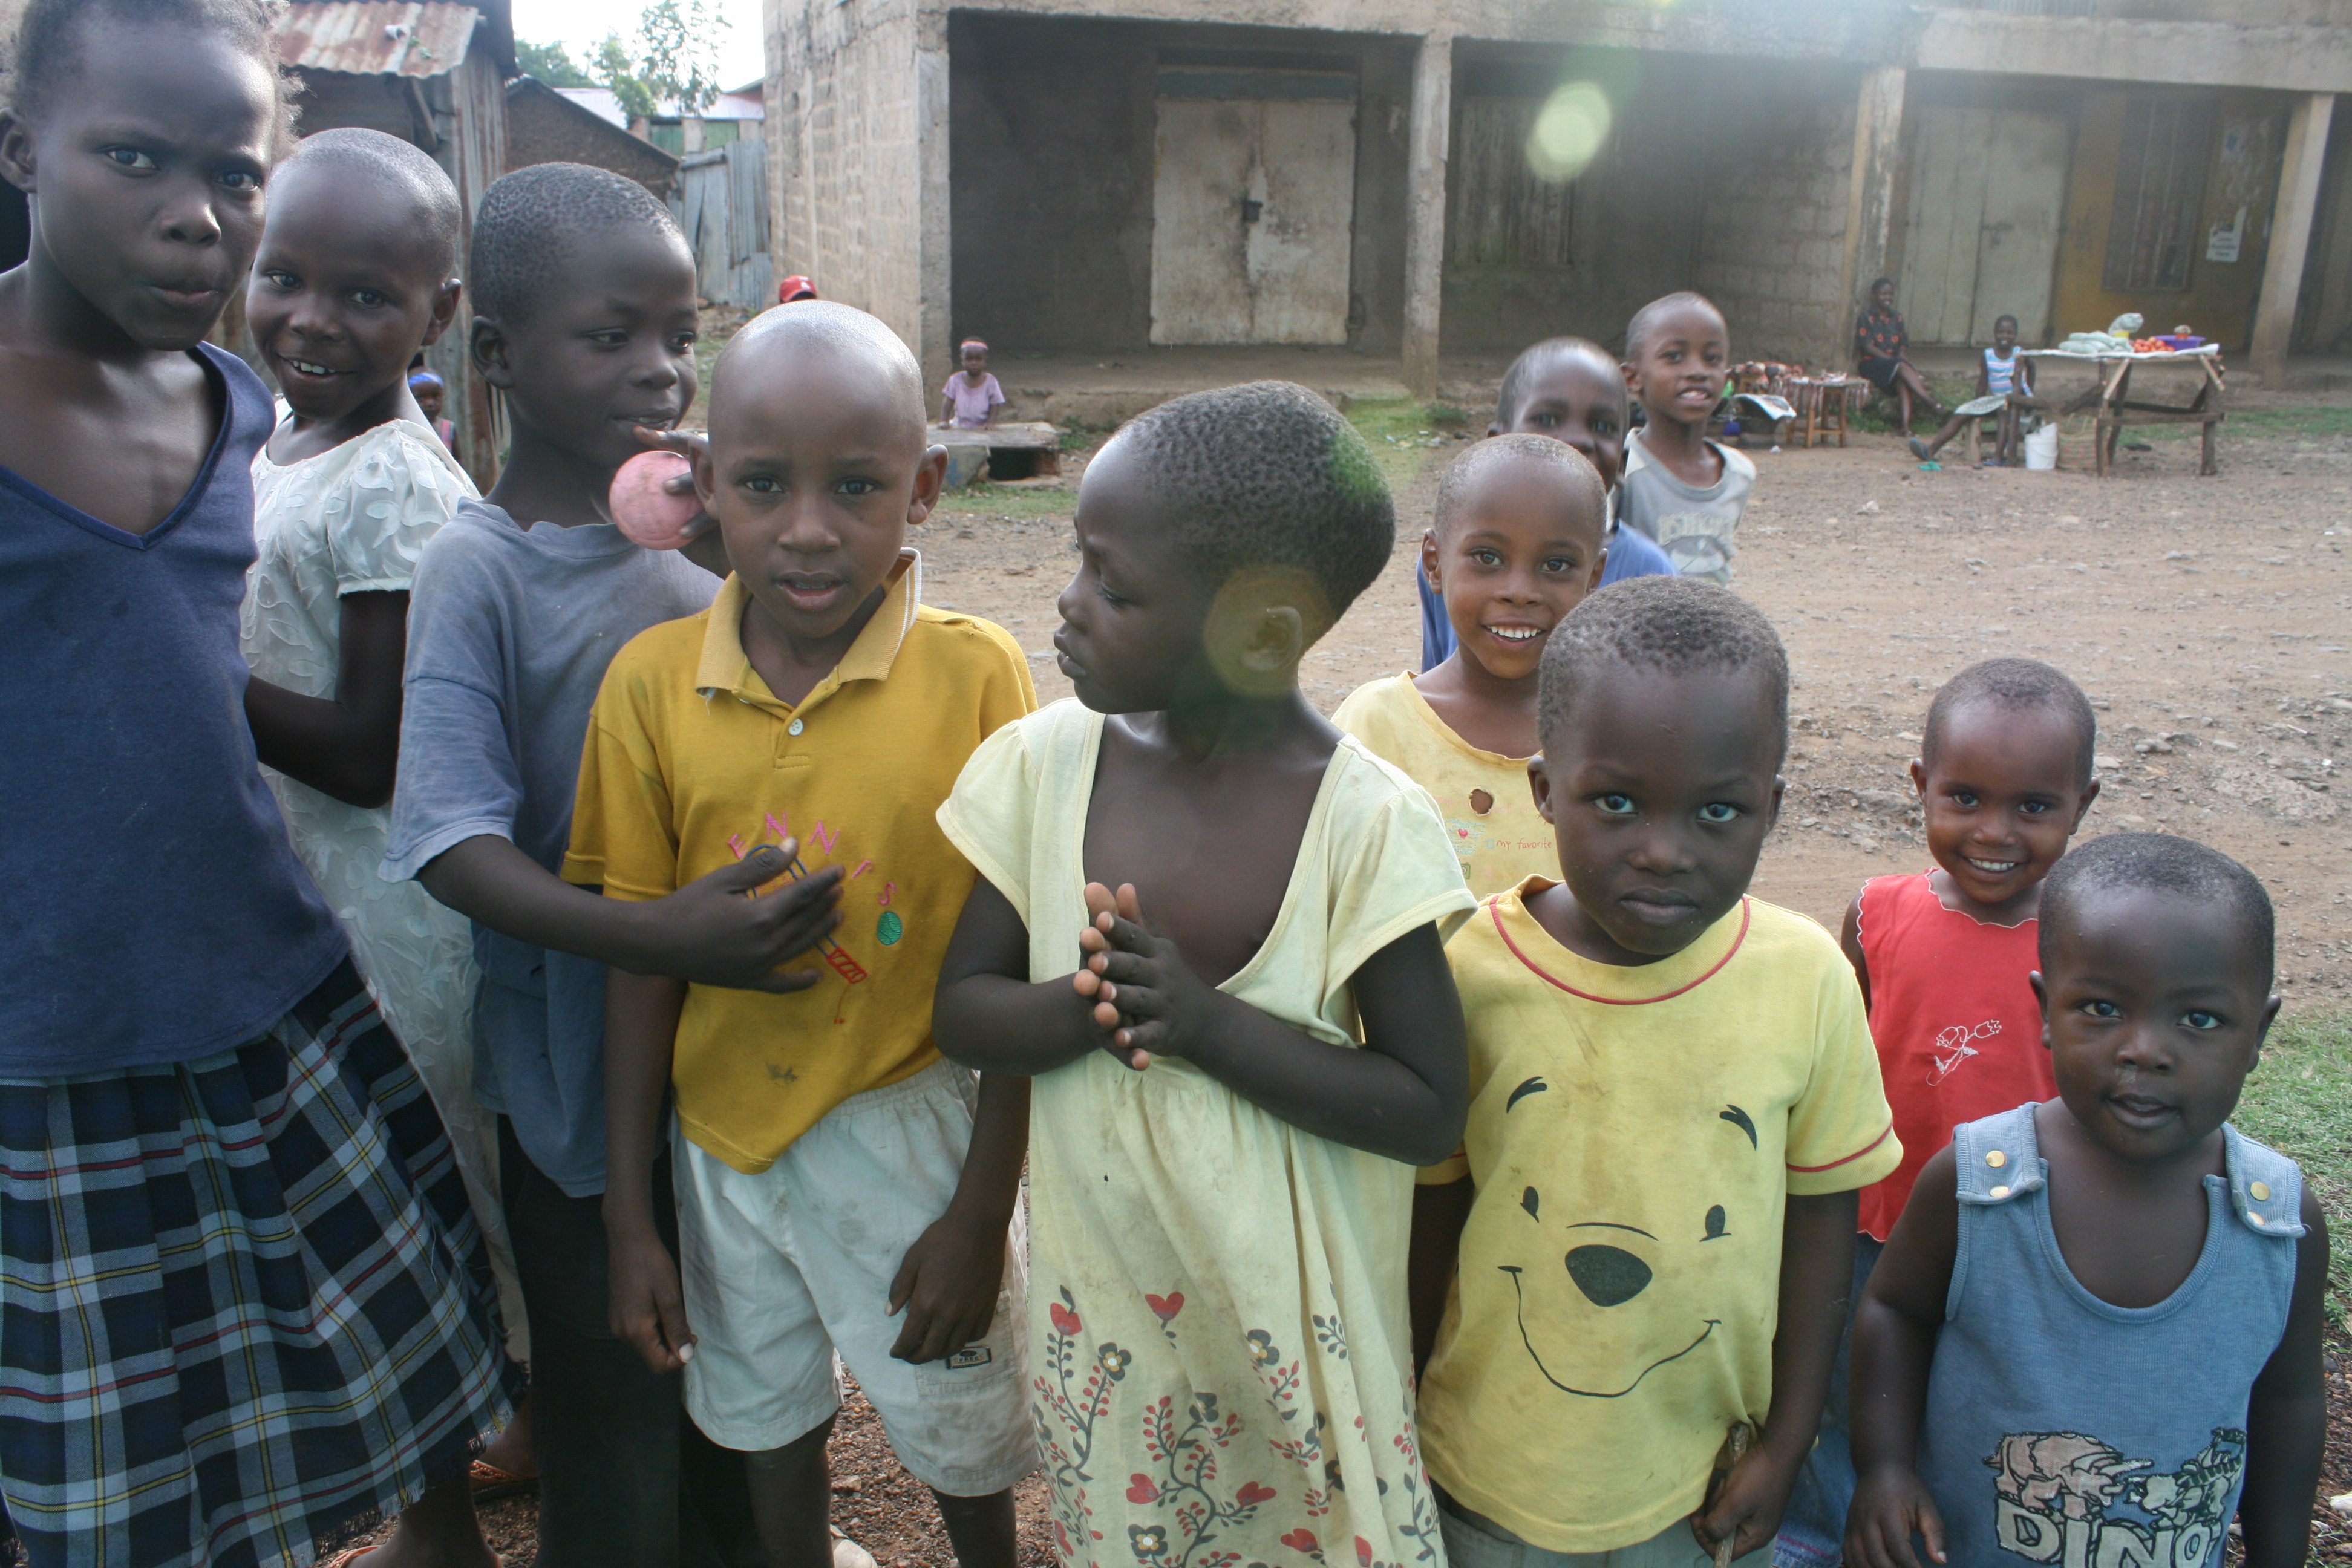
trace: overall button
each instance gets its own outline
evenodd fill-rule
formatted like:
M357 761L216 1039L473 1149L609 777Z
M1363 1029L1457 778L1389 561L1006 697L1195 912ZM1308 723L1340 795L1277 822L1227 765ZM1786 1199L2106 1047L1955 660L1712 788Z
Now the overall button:
M2267 1184L2258 1181L2250 1184L2248 1191L2256 1201L2267 1201L2272 1197L2272 1192Z
M803 722L801 719L795 718L787 725L787 733L796 736L803 731Z
M2007 1156L2001 1150L1992 1150L1986 1154L1985 1160L1988 1166L1997 1169L2003 1167L2007 1162Z
M2010 1195L2011 1189L2006 1185L1996 1185L1990 1189L1990 1196L1996 1200L2003 1199Z

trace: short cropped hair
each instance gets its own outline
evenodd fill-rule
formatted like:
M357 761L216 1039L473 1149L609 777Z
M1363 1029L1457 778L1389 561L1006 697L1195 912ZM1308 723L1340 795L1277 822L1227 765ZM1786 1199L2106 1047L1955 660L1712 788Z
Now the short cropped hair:
M1379 575L1394 547L1394 510L1389 492L1363 440L1322 398L1294 384L1268 380L1193 394L1158 405L1129 422L1123 432L1153 480L1160 500L1170 511L1176 542L1209 580L1220 583L1252 568L1288 568L1315 583L1325 602L1319 637Z
M9 101L21 119L35 120L48 107L57 92L79 83L80 66L79 53L86 28L104 22L139 30L174 27L220 36L265 67L277 84L279 134L290 130L292 100L300 82L284 68L274 42L274 27L283 9L280 0L30 0L20 16L6 58Z
M1725 321L1722 311L1707 297L1694 291L1685 290L1672 293L1649 302L1636 310L1627 326L1625 357L1627 363L1638 359L1645 344L1655 332L1659 321L1673 310L1693 306L1705 309Z
M373 129L352 127L324 130L302 140L280 170L309 166L362 178L396 193L405 206L403 215L426 242L437 281L451 277L456 268L462 209L454 184L439 164L412 142Z
M2065 721L2074 735L2078 784L2088 784L2095 768L2096 717L2087 697L2073 679L2049 664L2020 658L2002 658L1970 665L1948 680L1932 698L1922 731L1921 761L1932 773L1937 750L1953 716L1964 707L1988 701L2013 713L2040 710L2054 713Z
M1523 432L1492 437L1471 446L1442 473L1437 491L1433 517L1435 531L1444 538L1482 475L1506 463L1532 464L1554 472L1555 481L1574 499L1591 507L1597 532L1606 534L1607 491L1592 464L1577 449L1553 438Z
M525 167L502 176L486 190L475 219L467 282L478 313L510 325L525 320L534 300L551 284L571 248L631 226L648 228L685 243L670 212L642 185L610 171L577 163L552 163Z
M1598 669L1611 662L1679 675L1698 670L1759 672L1769 690L1776 766L1787 749L1790 673L1784 647L1768 619L1749 603L1729 590L1684 576L1658 575L1625 579L1592 593L1559 623L1550 635L1541 660L1538 690L1538 733L1548 751Z
M1996 317L1993 325L1995 331L2004 322L2021 331L2021 325L2015 314L2003 312Z
M839 302L807 300L767 308L739 330L721 352L712 368L710 399L714 406L725 400L730 367L738 361L776 346L812 347L862 360L890 383L910 424L918 432L925 426L927 412L921 372L914 354L891 329L871 314Z
M2045 973L2049 970L2059 942L2072 927L2081 900L2094 894L2115 889L2149 889L2226 906L2261 967L2265 992L2274 975L2274 917L2272 902L2261 880L2237 860L2200 842L2168 835L2149 833L2115 833L2091 839L2060 858L2046 878L2039 907L2038 956Z
M1542 341L1523 351L1512 363L1503 377L1497 395L1496 424L1507 430L1515 423L1529 397L1529 386L1542 367L1559 358L1587 356L1604 371L1608 380L1617 387L1621 407L1626 401L1626 393L1616 360L1599 344L1580 337L1564 336Z

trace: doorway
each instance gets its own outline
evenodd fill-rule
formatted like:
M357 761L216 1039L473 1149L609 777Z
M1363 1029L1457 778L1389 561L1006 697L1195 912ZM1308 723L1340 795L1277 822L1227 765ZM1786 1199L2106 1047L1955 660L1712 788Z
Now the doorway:
M1342 344L1347 342L1356 154L1354 78L1339 72L1162 68L1159 74L1155 148L1150 338L1154 344Z
M1990 343L1993 321L2003 313L2018 317L2021 342L2034 346L2049 342L2053 279L2072 143L2072 128L2063 115L2004 109L1930 107L1919 110L1913 132L1900 298L1912 342L1923 345Z

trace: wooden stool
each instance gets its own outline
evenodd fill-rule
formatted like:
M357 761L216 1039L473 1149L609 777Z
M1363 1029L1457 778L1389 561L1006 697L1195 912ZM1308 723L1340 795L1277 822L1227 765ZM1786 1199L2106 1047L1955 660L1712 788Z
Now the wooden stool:
M1833 433L1839 447L1846 447L1853 390L1864 384L1844 376L1815 378L1792 378L1788 384L1789 400L1797 407L1796 435L1806 448L1827 444Z

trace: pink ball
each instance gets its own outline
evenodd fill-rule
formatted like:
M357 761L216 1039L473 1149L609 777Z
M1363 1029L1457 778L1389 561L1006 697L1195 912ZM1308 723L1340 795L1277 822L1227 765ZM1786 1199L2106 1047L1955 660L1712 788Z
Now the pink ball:
M647 550L675 550L689 541L688 525L703 513L700 500L690 488L682 495L670 493L665 487L675 476L690 473L691 464L682 454L653 448L630 458L617 470L609 491L608 507L615 523L625 536Z

